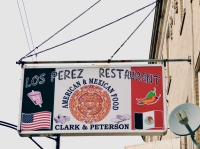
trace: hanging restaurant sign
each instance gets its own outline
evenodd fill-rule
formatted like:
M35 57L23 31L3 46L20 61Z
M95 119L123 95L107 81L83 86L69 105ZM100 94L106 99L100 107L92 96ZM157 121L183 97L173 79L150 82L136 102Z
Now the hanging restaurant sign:
M161 135L165 134L167 129L166 120L166 115L163 67L162 65L128 65L122 64L114 65L109 64L105 65L73 65L49 67L38 67L25 66L22 70L21 98L20 108L18 130L20 136L46 136L50 135L77 136L128 135Z

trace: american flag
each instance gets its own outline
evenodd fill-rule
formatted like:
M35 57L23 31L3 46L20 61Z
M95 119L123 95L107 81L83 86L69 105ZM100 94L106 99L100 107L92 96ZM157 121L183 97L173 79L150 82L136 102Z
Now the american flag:
M22 113L22 120L21 129L25 131L28 131L42 129L50 129L51 125L51 112L43 111L45 112L39 112L27 114L26 113Z

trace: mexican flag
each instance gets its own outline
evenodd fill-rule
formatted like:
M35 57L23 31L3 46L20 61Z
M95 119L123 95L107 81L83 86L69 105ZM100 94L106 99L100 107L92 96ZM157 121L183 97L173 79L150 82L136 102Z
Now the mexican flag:
M149 111L141 113L142 112L135 112L134 115L135 121L134 119L135 125L134 124L135 128L136 129L141 129L145 130L152 129L162 128L163 126L163 120L162 122L163 115L163 111L156 110L154 111Z

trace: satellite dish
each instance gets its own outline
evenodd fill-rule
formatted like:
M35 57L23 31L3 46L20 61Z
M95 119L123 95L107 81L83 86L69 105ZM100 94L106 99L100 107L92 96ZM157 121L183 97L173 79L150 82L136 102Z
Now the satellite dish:
M193 143L199 147L200 147L200 143L199 145L194 138L195 132L199 127L200 125L200 107L199 107L196 105L190 103L186 103L178 106L172 111L169 117L169 126L172 132L176 134L177 135L182 136L191 135L191 136Z
M190 134L190 133L186 127L178 121L175 115L176 114L183 110L184 110L186 114L188 119L188 123L193 132L194 132L199 128L200 122L200 108L196 105L190 103L186 103L178 106L172 111L169 117L169 126L172 132L180 136L185 136Z

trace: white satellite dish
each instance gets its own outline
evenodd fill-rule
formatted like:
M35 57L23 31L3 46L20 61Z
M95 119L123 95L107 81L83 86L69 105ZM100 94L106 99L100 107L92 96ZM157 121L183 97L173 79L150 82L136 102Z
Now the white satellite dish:
M169 117L169 126L171 131L177 135L182 136L191 135L191 137L194 143L199 147L200 147L200 143L199 145L194 139L195 131L199 128L200 124L200 107L199 107L196 105L190 103L186 103L178 106L172 111Z
M175 108L171 113L169 119L169 125L172 132L180 136L185 136L190 134L190 133L185 126L178 121L175 115L175 114L181 112L179 111L184 110L188 118L188 123L192 130L192 131L196 131L199 127L200 123L200 108L197 106L193 104L189 103L184 103L186 104L182 104Z

